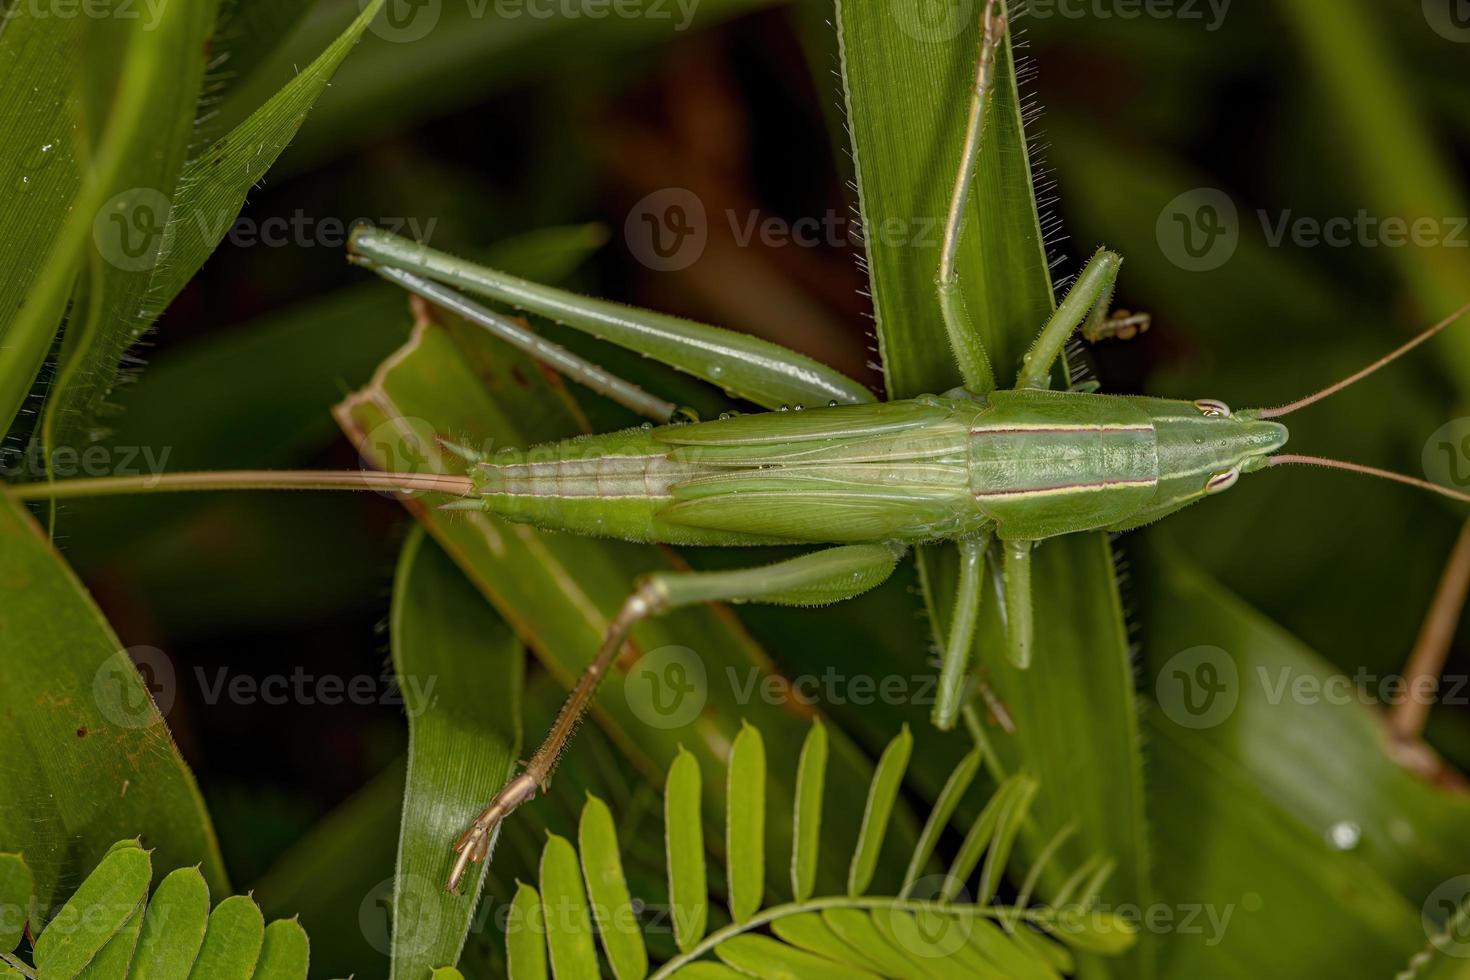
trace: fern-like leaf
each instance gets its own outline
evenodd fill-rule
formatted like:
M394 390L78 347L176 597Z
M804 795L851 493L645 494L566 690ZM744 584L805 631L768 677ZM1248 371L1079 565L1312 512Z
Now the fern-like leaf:
M522 884L516 895L506 937L511 978L552 977L562 980L598 976L601 970L592 934L595 924L609 971L619 980L722 980L750 976L807 980L953 979L1055 980L1076 966L1070 949L1106 954L1122 952L1135 942L1132 926L1089 905L1113 864L1100 856L1076 870L1068 890L1079 902L1066 908L1029 905L1033 873L1022 887L1018 906L991 905L1039 783L1022 774L1003 781L969 829L943 875L922 876L934 862L941 834L983 762L979 748L960 762L938 797L911 860L899 895L868 895L913 743L906 729L888 745L875 770L845 894L813 897L825 781L826 735L819 722L807 738L798 767L791 872L793 902L762 907L766 888L764 839L766 768L764 744L757 729L745 724L732 744L727 764L726 865L721 875L707 870L700 808L702 775L695 757L682 751L671 766L665 786L665 821L671 920L678 954L653 970L623 870L610 809L590 796L578 836L582 877L570 842L551 834L542 857L540 890ZM730 923L710 932L707 881L727 881Z
M228 897L210 913L208 887L198 868L177 869L164 877L149 900L148 889L152 875L151 855L136 839L115 843L66 904L48 923L27 922L33 914L31 876L22 856L0 853L0 977L96 980L144 978L148 980L227 980L300 980L308 975L309 945L305 931L295 920L276 920L267 926L259 908L249 896ZM21 954L22 939L33 934L28 961Z

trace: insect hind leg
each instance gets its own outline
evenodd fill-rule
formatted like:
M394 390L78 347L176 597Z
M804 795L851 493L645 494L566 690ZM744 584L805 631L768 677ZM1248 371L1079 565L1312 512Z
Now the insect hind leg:
M597 690L635 625L643 619L697 603L716 601L746 601L782 605L820 605L850 598L878 585L891 575L904 549L886 544L865 544L834 547L761 567L713 572L660 572L645 577L610 622L598 651L573 688L545 739L522 771L505 784L453 845L457 855L447 888L456 893L470 864L483 861L489 854L500 823L516 809L548 788L558 763L584 717Z

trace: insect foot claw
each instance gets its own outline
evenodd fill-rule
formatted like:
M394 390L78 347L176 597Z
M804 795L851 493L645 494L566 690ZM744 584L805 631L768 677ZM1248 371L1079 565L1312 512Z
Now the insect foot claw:
M484 861L488 855L498 826L510 813L536 795L538 784L534 776L528 771L515 777L504 786L455 842L453 849L458 855L445 888L452 894L460 894L460 885L470 865Z

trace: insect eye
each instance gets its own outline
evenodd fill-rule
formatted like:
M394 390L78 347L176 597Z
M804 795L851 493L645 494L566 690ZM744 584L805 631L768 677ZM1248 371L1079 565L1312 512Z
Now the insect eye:
M1232 414L1229 406L1222 401L1214 399L1199 399L1194 402L1195 407L1200 410L1202 414L1212 417L1228 417Z
M1232 487L1238 481L1240 473L1238 469L1230 469L1216 473L1210 477L1205 486L1205 494L1211 494L1219 493Z

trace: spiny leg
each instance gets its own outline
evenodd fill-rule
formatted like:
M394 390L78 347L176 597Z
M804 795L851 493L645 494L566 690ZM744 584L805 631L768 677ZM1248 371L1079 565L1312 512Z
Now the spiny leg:
M1031 580L1031 558L1035 542L1012 540L1002 542L1003 557L1004 603L1006 613L1007 655L1012 664L1019 669L1028 669L1031 660L1034 632Z
M648 310L639 309L542 285L467 261L379 229L364 227L354 230L350 246L354 262L378 270L393 269L466 290L555 321L669 365L771 410L784 405L824 406L831 402L850 404L873 402L874 397L865 386L813 359L761 338Z
M851 598L889 578L903 550L883 543L837 547L757 568L712 572L658 572L644 578L614 617L595 656L570 693L550 731L523 771L508 781L453 845L458 855L448 883L449 890L456 891L470 863L482 861L488 854L498 825L510 813L548 788L559 760L585 714L598 687L634 626L642 619L696 603L712 601L750 601L782 605L819 605Z
M962 705L976 626L983 593L985 559L991 538L987 535L963 539L958 544L960 563L954 609L944 643L937 697L932 716L936 728L947 731L954 727Z
M1003 0L987 0L982 18L980 45L961 158L949 204L936 279L936 291L944 324L966 388L979 395L995 389L995 379L988 353L970 318L960 286L957 268L957 256L970 194L983 142L985 114L994 85L995 63L1006 25Z
M1106 321L1122 259L1117 253L1101 248L1092 257L1038 335L1024 358L1016 388L1046 388L1050 387L1052 367L1074 331L1086 321L1083 333L1100 331Z

